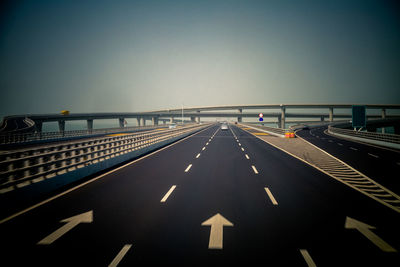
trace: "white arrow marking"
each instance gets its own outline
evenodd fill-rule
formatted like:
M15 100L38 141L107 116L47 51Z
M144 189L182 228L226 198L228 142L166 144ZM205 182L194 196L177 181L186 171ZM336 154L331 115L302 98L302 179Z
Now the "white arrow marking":
M345 226L346 229L356 229L382 250L386 252L396 252L396 250L378 236L371 231L370 229L376 229L375 227L356 220L352 218L348 217L346 217Z
M80 214L60 221L61 222L66 222L68 223L58 229L54 232L43 239L36 244L44 245L47 245L52 243L70 230L76 226L81 223L91 223L93 220L93 212L92 210L85 213Z
M222 249L223 247L223 226L232 226L234 225L220 214L218 213L205 221L200 225L205 226L211 226L209 241L209 245L208 248L211 249Z

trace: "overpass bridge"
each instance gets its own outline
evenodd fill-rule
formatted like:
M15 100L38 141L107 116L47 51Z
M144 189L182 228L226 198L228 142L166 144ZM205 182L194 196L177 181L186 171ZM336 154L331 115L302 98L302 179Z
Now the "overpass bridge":
M287 119L315 119L332 122L335 119L351 119L351 104L264 104L262 105L232 105L218 106L188 107L180 109L168 109L143 112L100 113L72 113L68 115L54 114L28 114L14 115L5 117L2 124L5 125L7 120L18 119L23 120L28 118L34 122L36 131L41 132L43 123L52 122L58 122L59 130L61 132L65 131L65 122L70 121L83 120L87 122L87 129L89 132L93 130L93 120L116 119L119 121L120 128L123 128L125 119L131 118L136 119L138 126L145 126L147 120L151 121L151 125L157 125L161 122L173 122L177 119L188 118L193 122L200 122L201 118L235 118L238 122L242 122L244 118L258 118L259 111L262 111L265 118L275 118L279 128L286 128ZM365 104L367 112L367 119L386 118L392 118L400 115L400 105L370 104ZM371 111L377 110L381 111L379 115L375 114L368 114ZM394 115L386 113L392 111L398 112ZM253 110L257 110L257 112L250 112ZM324 113L319 110L326 110Z
M311 125L295 127L297 138L283 138L286 129L268 127L242 122L228 124L228 129L224 131L219 123L190 123L171 129L159 126L149 128L141 132L109 133L100 136L20 147L0 153L0 206L0 234L2 238L2 260L13 266L28 265L147 265L230 266L234 265L251 266L259 265L282 266L400 266L400 185L397 174L400 170L400 149L362 142L355 138L365 138L329 122L329 116L326 121ZM171 110L168 114L163 111L152 111L145 115L163 114L165 119L180 112ZM374 140L396 136L375 133ZM186 110L187 114L198 115L196 110ZM199 110L202 117L207 111Z

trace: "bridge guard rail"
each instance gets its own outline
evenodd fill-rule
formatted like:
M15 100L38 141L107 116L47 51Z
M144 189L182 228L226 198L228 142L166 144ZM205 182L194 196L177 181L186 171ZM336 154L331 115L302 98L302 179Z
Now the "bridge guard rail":
M349 129L343 129L338 127L328 126L328 133L335 136L356 141L372 144L389 148L400 149L400 135L392 134L387 134L371 132L361 131L357 131Z

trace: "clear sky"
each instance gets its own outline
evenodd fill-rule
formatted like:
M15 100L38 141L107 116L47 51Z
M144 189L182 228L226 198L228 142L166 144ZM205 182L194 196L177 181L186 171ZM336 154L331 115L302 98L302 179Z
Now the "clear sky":
M400 104L400 8L396 1L339 1L287 1L283 0L271 1L216 1L149 1L64 1L20 0L1 4L0 25L0 115L11 114L58 112L65 109L75 112L141 111L188 106L238 104L308 103L363 103Z

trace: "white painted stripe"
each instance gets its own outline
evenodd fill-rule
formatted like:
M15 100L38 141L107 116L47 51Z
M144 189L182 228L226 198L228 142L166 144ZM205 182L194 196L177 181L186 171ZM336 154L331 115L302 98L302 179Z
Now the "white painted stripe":
M200 154L199 152L196 157L197 158L199 158Z
M355 151L357 151L359 149L352 147L349 148Z
M316 265L312 259L310 255L306 249L300 249L300 253L301 253L306 262L309 267L316 267Z
M239 146L241 146L241 143L239 143Z
M241 150L244 151L244 148L242 146Z
M371 156L373 156L371 157L379 158L379 156L369 153L367 154Z
M131 247L133 245L129 244L126 244L117 255L109 265L109 267L113 267L117 266L122 259Z
M339 143L337 143L338 145L343 146L343 144Z
M258 174L258 172L254 165L252 165L252 168L255 174Z
M189 164L187 168L186 167L185 172L188 172L192 166L192 164Z
M334 141L330 140L328 141L332 143Z
M266 187L264 188L270 199L273 204L274 205L278 205L278 203L274 197L269 189L269 188Z
M203 147L202 149L204 152L205 148L205 147Z
M249 158L249 157L246 153L245 156L248 160Z
M207 141L206 146L209 144Z
M174 186L171 186L170 190L167 192L161 200L160 202L165 202L169 196L174 190L176 187L176 185L172 185Z

